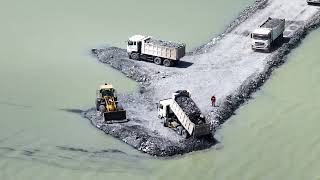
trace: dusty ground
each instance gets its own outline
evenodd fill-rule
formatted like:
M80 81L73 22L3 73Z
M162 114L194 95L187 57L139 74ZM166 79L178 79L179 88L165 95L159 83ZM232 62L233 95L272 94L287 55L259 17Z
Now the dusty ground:
M310 30L319 26L320 15L318 6L308 6L305 0L260 0L242 12L238 18L227 27L226 31L206 44L189 53L178 66L169 68L142 61L134 61L127 59L125 50L116 48L94 49L93 52L101 62L109 64L140 83L140 92L124 95L120 97L131 121L123 124L104 125L96 118L95 111L91 109L84 114L96 126L107 133L122 140L132 146L142 151L153 155L168 156L207 148L217 143L211 136L200 139L192 139L184 140L169 129L165 128L157 117L157 113L155 103L162 99L171 97L172 92L183 89L191 90L192 97L202 111L211 121L214 129L230 117L239 106L250 97L251 93L258 89L270 75L273 69L284 62L287 55ZM283 18L287 20L283 43L278 44L271 53L253 52L251 48L249 33L269 17ZM217 97L219 108L212 108L210 98L213 94Z

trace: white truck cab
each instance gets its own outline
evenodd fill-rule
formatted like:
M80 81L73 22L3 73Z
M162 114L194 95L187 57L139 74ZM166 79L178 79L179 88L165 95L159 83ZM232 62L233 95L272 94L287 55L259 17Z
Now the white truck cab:
M252 48L255 49L269 49L271 44L271 29L267 28L258 28L253 31L251 35L252 43Z
M141 49L142 41L146 40L152 37L148 36L138 35L133 35L135 36L130 37L127 44L127 51L128 53L137 52L141 53Z
M252 41L251 45L253 50L263 50L269 52L271 51L271 47L278 38L278 40L282 39L284 30L285 30L285 19L271 18L270 16L266 21L251 33L251 37Z
M169 117L170 110L170 106L172 103L172 99L163 99L165 100L160 100L159 104L158 105L158 117L161 119Z

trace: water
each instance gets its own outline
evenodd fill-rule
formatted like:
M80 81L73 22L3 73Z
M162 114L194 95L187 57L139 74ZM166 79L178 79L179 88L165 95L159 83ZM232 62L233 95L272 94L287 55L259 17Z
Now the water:
M249 104L240 109L218 134L225 148L198 152L169 160L159 160L140 153L95 129L88 122L77 115L60 110L67 108L85 109L93 106L95 89L102 82L112 82L121 93L136 90L136 84L112 69L100 65L88 53L89 48L111 44L123 47L125 39L133 34L140 33L187 43L190 48L198 46L221 31L236 15L239 11L252 2L251 0L234 1L230 0L220 1L204 0L200 3L177 0L173 2L168 0L153 2L145 0L137 1L97 1L93 3L88 1L45 1L21 2L1 0L0 15L1 24L0 37L0 114L0 179L12 180L23 179L179 179L291 179L318 179L320 175L317 170L320 166L316 156L320 151L317 116L319 118L318 107L319 77L317 49L320 41L320 31L313 33L303 42L302 46L289 56L289 62L277 70L272 78ZM65 150L70 147L79 149Z

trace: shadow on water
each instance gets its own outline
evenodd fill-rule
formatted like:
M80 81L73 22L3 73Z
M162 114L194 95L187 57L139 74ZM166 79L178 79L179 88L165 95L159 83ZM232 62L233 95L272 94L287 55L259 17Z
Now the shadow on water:
M12 103L13 102L0 101L0 105L10 106L19 108L23 108L27 109L32 108L37 108L39 107L24 104ZM63 111L71 113L80 114L84 112L83 110L74 108L59 108L51 107L47 107L47 109L52 110L58 110L56 109Z
M67 112L76 114L80 114L84 112L83 110L79 109L65 108L61 108L63 109L59 109L59 110Z
M55 146L61 150L72 151L77 152L90 153L95 154L110 153L114 153L128 155L128 154L120 150L116 149L107 149L96 151L90 151L85 149L79 148L70 147L64 146Z
M2 101L0 101L0 104L3 105L16 107L21 108L32 108L32 106L28 105L21 104L8 102Z
M123 161L125 165L130 166L129 168L141 169L142 166L136 166L136 164L144 160L143 156L134 155L130 155L120 150L114 149L91 150L80 148L64 146L56 146L58 151L51 152L47 152L39 149L32 148L22 149L10 147L0 147L0 156L11 159L17 159L27 161L37 162L42 163L61 168L65 168L75 170L83 170L104 172L115 171L121 171L123 170L108 168L104 168L104 163L109 162L115 162L119 163L119 166L122 166ZM87 167L83 167L83 163L78 163L86 159Z

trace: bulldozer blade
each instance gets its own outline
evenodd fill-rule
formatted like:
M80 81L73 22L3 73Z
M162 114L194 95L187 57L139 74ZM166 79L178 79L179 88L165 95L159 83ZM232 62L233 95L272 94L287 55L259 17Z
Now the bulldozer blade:
M106 112L103 114L105 122L108 123L114 123L127 122L128 120L126 118L126 112L125 110L121 110L121 111L110 112Z

